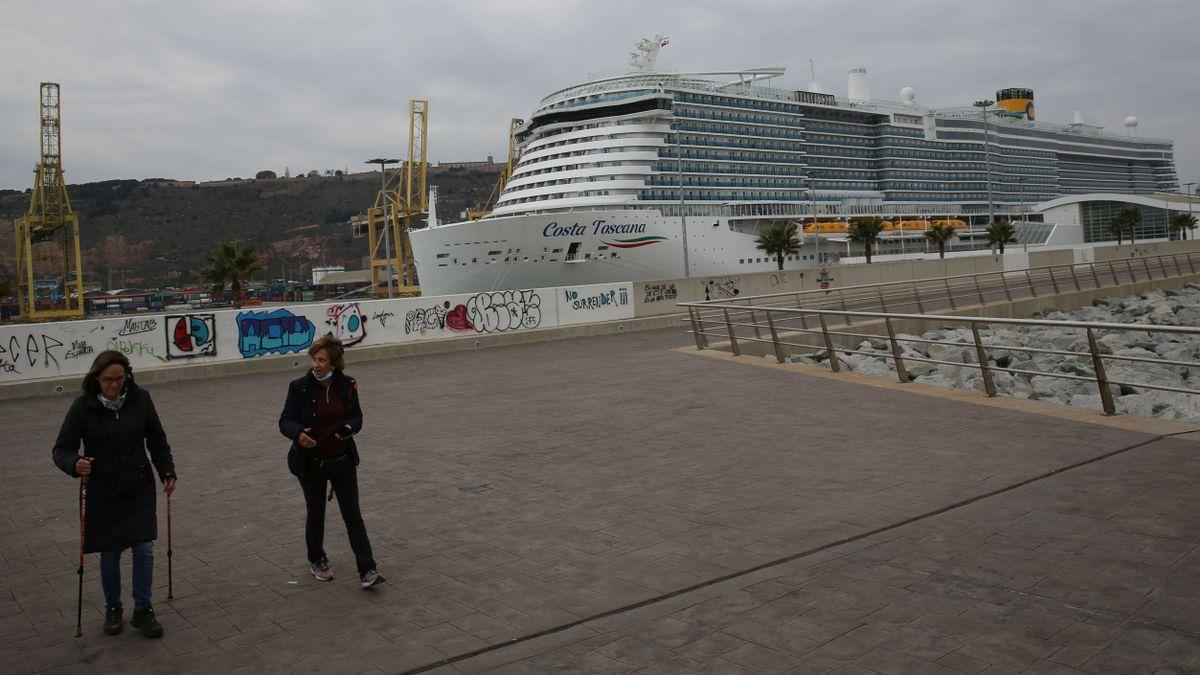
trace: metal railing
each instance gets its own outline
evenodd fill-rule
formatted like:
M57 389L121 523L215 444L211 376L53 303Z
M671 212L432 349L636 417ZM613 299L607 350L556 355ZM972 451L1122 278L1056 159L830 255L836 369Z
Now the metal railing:
M1170 334L1191 337L1193 350L1200 345L1200 328L1162 325L996 318L866 311L821 310L785 307L761 307L754 311L766 315L764 323L735 321L732 314L746 313L743 305L706 302L681 304L688 307L698 350L709 348L708 336L728 339L732 355L741 355L741 340L771 344L778 363L786 362L785 348L792 348L807 353L823 353L831 371L839 373L843 361L838 354L861 354L891 360L901 383L910 382L905 363L917 362L956 367L968 367L980 370L986 396L997 396L993 374L997 372L1092 382L1097 386L1105 415L1116 414L1111 385L1195 395L1200 395L1200 390L1153 383L1111 379L1106 375L1105 363L1114 361L1200 369L1200 362L1105 353L1099 340L1109 333L1119 331ZM985 341L980 328L988 325L1005 325L1082 330L1080 334L1069 336L1087 339L1088 351L1041 348ZM1086 363L1092 365L1089 375L999 366L989 355L994 350L1086 358L1080 369L1087 373ZM964 343L899 335L894 323L902 320L961 324L969 328L973 341ZM919 351L911 349L907 355L901 346L912 343L934 345L956 345L975 350L974 361L952 361L919 355ZM828 317L857 317L881 320L886 334L831 329ZM884 341L890 348L890 353L834 346L834 339L839 336ZM784 340L790 334L804 336L820 335L821 343ZM719 322L699 316L699 308L720 310ZM789 325L806 317L815 317L818 327L810 328ZM737 328L751 328L755 336L738 335ZM724 332L710 332L708 323L724 326Z
M740 305L739 312L752 314L756 308L768 306L791 306L799 308L852 310L913 311L924 314L930 311L951 310L1062 293L1119 286L1123 284L1158 280L1199 273L1200 253L1182 253L1138 258L1045 266L1021 270L999 271L768 294L679 304L699 309L720 304ZM839 317L850 325L852 314Z

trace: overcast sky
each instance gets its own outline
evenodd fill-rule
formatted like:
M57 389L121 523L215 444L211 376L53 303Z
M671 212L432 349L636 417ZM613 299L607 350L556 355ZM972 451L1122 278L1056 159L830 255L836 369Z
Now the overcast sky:
M897 100L900 87L914 86L920 103L931 106L966 105L1009 85L1034 88L1040 121L1069 122L1078 108L1087 121L1122 133L1125 116L1138 115L1140 135L1174 139L1181 182L1200 179L1200 39L1200 3L1193 0L1017 0L978 2L953 0L657 1L510 0L506 2L400 1L74 2L7 0L0 15L0 188L30 188L38 151L38 85L43 80L62 83L62 147L68 183L121 178L165 177L194 180L252 176L258 170L360 169L369 157L406 154L408 99L430 99L429 160L464 161L504 155L508 119L525 116L542 96L598 73L623 71L634 40L661 32L671 37L658 62L663 71L783 66L789 71L776 85L802 89L809 82L809 58L832 93L845 95L847 68L866 66L875 98Z

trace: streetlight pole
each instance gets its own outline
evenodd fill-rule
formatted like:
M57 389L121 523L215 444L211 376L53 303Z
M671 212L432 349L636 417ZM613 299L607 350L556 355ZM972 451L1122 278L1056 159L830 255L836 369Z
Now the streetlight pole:
M393 260L391 254L391 227L389 215L390 209L394 209L395 205L389 203L386 191L386 165L400 163L398 159L375 158L364 162L370 164L379 164L381 168L381 185L382 211L384 227L384 239L385 257L387 261L386 281L387 295L389 299L393 298L392 280L393 270ZM373 249L371 255L376 254Z
M993 102L990 100L980 100L973 103L974 106L980 108L981 112L981 117L984 127L984 141L985 167L988 203L989 219L988 224L989 226L995 222L995 218L991 175L990 168L990 126L988 118L988 111Z
M684 197L684 192L682 168L682 156L681 143L682 121L676 117L675 141L677 156L677 178L679 193L679 202L681 222L681 229L683 244L683 254L684 276L690 278L690 271L687 230Z
M817 224L817 208L815 190L809 187L808 192L810 197L812 221L813 225L813 230L815 245L815 253L818 264L822 262L820 254L820 233Z
M1185 190L1185 195L1188 200L1188 211L1189 217L1192 216L1192 207L1194 199L1193 190L1188 189L1197 184L1196 182L1183 183ZM1183 238L1187 239L1187 227L1182 230L1183 234ZM1189 223L1191 222L1191 218L1189 218Z

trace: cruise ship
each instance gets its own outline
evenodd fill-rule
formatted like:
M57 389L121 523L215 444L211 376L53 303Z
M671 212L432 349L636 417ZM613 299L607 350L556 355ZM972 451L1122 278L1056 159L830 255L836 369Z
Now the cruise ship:
M995 99L959 108L923 108L911 87L901 89L899 102L872 99L865 68L850 69L846 97L834 96L815 80L803 91L776 87L784 68L697 72L659 72L654 67L665 36L639 41L626 74L596 78L548 94L516 129L519 158L491 214L478 220L437 224L410 232L422 292L426 295L770 271L777 263L754 246L758 232L780 223L802 223L802 248L785 260L785 270L827 265L846 253L845 222L857 217L879 216L888 221L881 248L923 247L923 227L936 218L954 222L966 242L994 217L1030 226L1034 243L1045 242L1052 228L1035 222L1036 205L1089 194L1150 196L1179 189L1171 141L1137 136L1135 117L1127 118L1125 133L1109 133L1076 115L1073 124L1053 124L1038 120L1031 89L1001 88ZM1102 227L1087 230L1102 238Z

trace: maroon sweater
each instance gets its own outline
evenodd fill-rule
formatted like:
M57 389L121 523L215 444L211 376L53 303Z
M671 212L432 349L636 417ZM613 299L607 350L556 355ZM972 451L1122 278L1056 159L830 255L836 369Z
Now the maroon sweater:
M340 457L347 453L346 443L337 435L344 432L347 407L336 388L319 382L315 388L316 408L316 420L311 435L318 444L309 451L312 456L326 459ZM332 385L332 378L328 384Z

